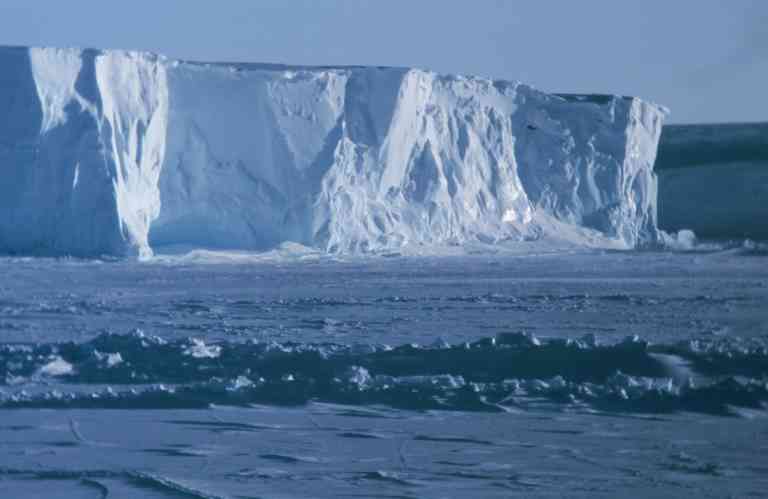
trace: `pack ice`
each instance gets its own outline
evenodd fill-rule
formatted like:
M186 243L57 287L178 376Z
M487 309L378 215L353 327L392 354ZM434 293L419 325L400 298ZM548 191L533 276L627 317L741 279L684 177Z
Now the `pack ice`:
M632 247L656 240L656 179L652 169L665 110L635 98L546 94L522 83L445 75L414 69L362 67L298 67L258 64L208 64L176 61L148 53L46 48L0 48L0 251L8 253L144 256L165 245L258 250L293 242L335 253L377 252L403 248L569 238L577 243L597 240L622 247Z

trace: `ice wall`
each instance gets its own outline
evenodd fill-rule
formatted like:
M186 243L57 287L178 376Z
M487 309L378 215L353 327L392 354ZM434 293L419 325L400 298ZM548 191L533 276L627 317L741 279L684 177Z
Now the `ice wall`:
M147 232L150 221L157 216L159 205L157 181L164 155L167 97L163 65L153 56L144 54L51 49L0 48L0 239L0 251L16 253L96 255L139 255L148 253Z
M727 239L736 238L768 239L768 123L746 124L692 125L665 126L663 130L656 167L659 177L659 224L664 230L673 231L688 229L705 238Z
M519 83L437 74L413 69L345 67L314 68L249 64L207 64L172 61L149 54L109 51L0 48L0 172L0 251L29 253L147 255L153 246L178 245L262 250L290 240L332 252L384 251L410 245L459 245L470 241L497 242L593 233L625 248L656 239L656 181L652 170L664 110L636 99L605 96L549 95Z

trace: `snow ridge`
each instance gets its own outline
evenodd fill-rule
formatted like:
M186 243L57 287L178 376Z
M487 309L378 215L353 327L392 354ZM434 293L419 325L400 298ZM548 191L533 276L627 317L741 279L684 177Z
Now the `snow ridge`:
M299 405L314 401L353 405L383 404L399 408L498 412L533 407L547 400L552 407L563 405L609 411L659 413L683 411L737 416L740 409L760 410L768 400L768 385L764 379L768 351L765 339L732 337L653 345L633 335L618 343L600 343L596 337L540 339L528 333L510 332L469 343L397 346L259 342L255 341L208 344L196 337L169 341L136 330L128 335L104 334L83 343L0 345L0 409L29 408L85 408L89 409L134 408L206 408L213 404L239 406L253 404Z
M138 256L151 256L153 246L182 245L205 248L264 250L289 241L335 253L381 252L404 248L558 238L579 244L597 239L603 244L628 249L657 239L655 154L665 110L637 99L608 96L549 95L519 83L460 76L447 76L416 69L348 67L313 68L266 65L185 63L145 53L67 49L0 48L0 106L6 118L0 121L0 167L5 177L0 189L0 251L18 253Z

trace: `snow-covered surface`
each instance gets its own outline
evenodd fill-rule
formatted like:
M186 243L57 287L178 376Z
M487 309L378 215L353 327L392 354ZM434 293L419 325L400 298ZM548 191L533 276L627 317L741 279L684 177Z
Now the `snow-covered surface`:
M765 458L768 429L768 268L765 248L748 246L719 251L655 252L582 251L568 254L434 258L360 258L339 261L318 257L314 261L249 261L201 265L187 259L142 262L0 257L0 498L124 498L364 497L613 498L617 496L650 498L761 497L768 486Z
M739 238L768 239L768 123L747 124L666 126L663 130L656 169L659 176L659 224L662 229L670 231L689 229L704 238Z
M314 68L250 64L208 64L173 61L147 53L61 49L0 48L0 165L5 179L0 187L0 250L16 253L149 256L156 247L184 245L199 248L265 250L290 242L332 253L384 252L406 248L543 240L627 248L656 240L656 181L652 169L665 110L637 99L606 96L549 95L519 83L460 76L446 76L415 69L347 67Z

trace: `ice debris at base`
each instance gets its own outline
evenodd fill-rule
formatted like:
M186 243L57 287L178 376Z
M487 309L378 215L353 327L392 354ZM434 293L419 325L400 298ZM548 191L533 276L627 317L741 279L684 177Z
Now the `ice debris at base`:
M764 410L768 401L768 338L743 339L730 337L700 339L672 344L650 344L634 336L614 344L601 344L592 334L580 339L539 339L529 334L512 333L461 344L438 343L429 347L415 345L389 346L258 342L224 342L206 345L198 340L185 339L169 342L137 332L126 335L103 334L85 343L40 344L24 346L0 345L0 408L36 407L131 408L177 408L206 407L212 404L302 404L314 400L355 405L384 404L399 408L504 411L543 403L592 409L646 412L692 411L719 414L737 414L734 407ZM61 383L51 390L49 382L40 384L39 373L57 376ZM105 362L103 351L116 352L108 357L120 362Z
M0 166L4 179L0 186L0 252L54 255L151 255L153 247L180 245L202 248L264 250L290 242L334 253L382 252L406 247L557 238L626 248L656 241L656 180L652 169L665 110L635 97L550 95L523 84L472 77L440 75L417 69L346 67L299 67L252 64L209 64L174 61L148 53L44 48L0 48Z
M69 363L59 357L55 357L49 362L41 367L38 372L38 375L55 377L58 376L65 376L74 374L73 366Z

